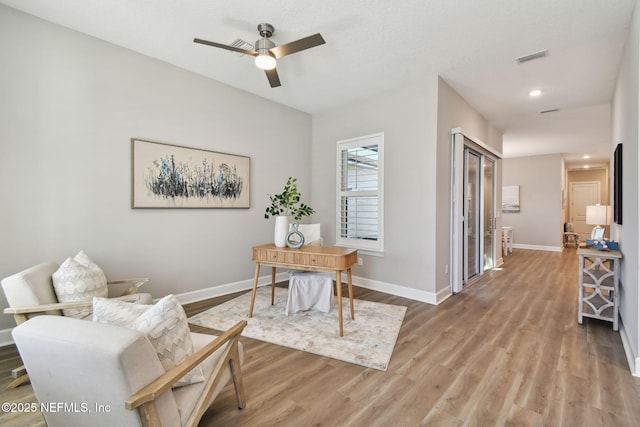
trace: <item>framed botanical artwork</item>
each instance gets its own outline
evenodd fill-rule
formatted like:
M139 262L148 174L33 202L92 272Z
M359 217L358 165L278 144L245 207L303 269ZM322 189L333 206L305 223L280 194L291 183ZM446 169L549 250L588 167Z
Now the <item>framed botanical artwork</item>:
M132 185L131 208L250 208L250 157L137 139L131 139Z

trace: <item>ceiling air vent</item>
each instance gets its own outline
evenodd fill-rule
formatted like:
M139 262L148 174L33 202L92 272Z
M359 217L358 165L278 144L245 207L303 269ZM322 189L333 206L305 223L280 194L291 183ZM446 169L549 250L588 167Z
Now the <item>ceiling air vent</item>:
M541 111L540 114L543 114L555 112L559 111L559 109L555 108L557 109L552 109Z
M246 50L254 51L254 45L250 43L239 38L228 44L230 45L230 46ZM240 53L233 52L240 56L244 56L244 54Z
M548 51L546 50L542 50L544 51L541 51L524 56L515 59L519 64L530 61L548 56Z

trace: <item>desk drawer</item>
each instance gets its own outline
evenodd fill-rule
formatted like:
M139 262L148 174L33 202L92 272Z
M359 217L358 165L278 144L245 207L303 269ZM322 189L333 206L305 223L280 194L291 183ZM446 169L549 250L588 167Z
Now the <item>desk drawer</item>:
M297 253L293 253L290 263L298 265L331 268L335 268L335 257L323 255L313 254Z
M253 260L257 262L286 264L293 266L299 266L301 267L308 266L330 268L336 268L336 258L335 256L310 253L302 253L293 251L266 249L254 249L254 255Z
M253 257L253 261L260 262L284 262L284 257L285 253L277 251L265 249L254 249Z

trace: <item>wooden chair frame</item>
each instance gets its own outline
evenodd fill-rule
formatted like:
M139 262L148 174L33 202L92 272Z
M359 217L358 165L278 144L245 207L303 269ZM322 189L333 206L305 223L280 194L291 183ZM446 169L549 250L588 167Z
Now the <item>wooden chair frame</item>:
M201 363L214 352L226 344L226 346L211 375L207 380L203 391L196 404L192 413L183 427L197 427L197 426L208 407L208 403L219 381L226 366L230 368L239 409L244 408L246 403L238 347L239 338L247 322L243 320L197 351L179 365L168 371L130 397L125 403L126 409L133 410L138 409L145 427L162 427L155 401L155 399L168 390L182 377Z

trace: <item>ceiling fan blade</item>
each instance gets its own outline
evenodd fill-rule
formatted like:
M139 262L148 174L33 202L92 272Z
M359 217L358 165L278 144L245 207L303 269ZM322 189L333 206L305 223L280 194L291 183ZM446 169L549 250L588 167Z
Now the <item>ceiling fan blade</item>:
M281 86L281 84L276 68L274 68L270 70L265 70L266 75L272 88Z
M258 52L254 51L250 51L245 49L238 48L231 46L218 43L200 39L194 38L193 42L206 45L220 48L244 54L253 56L257 56Z
M275 55L276 59L288 55L307 49L321 45L326 43L322 36L318 33L283 45L277 46L269 50Z

